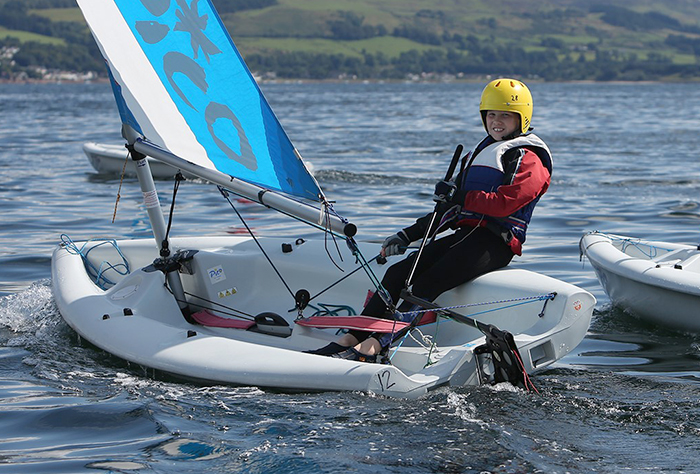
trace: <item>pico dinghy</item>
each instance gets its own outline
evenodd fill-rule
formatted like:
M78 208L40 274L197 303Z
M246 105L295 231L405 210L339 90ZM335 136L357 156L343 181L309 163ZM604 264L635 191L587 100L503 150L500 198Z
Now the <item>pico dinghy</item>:
M688 331L700 332L700 251L697 246L644 240L636 238L597 232L591 232L584 235L580 242L581 256L585 255L590 262L601 284L613 303L637 317L662 326Z
M446 293L433 303L405 295L420 307L393 320L357 316L369 291L384 291L379 282L385 269L376 244L355 241L356 228L334 210L287 136L238 53L209 0L78 0L107 65L123 125L121 129L136 170L155 240L98 240L74 243L66 235L51 259L54 297L65 321L85 340L114 355L157 372L191 380L296 390L356 390L413 398L438 387L503 382L531 388L530 373L549 366L576 347L587 333L595 301L591 294L573 285L522 269L508 268L493 272ZM244 197L318 228L324 238L316 239L229 236L171 238L146 155L218 185L219 192L237 214L231 195ZM305 353L335 340L343 328L391 333L393 341L379 364L347 360Z
M83 150L93 168L100 174L113 175L123 175L136 176L136 168L135 161L130 159L128 150L122 145L109 144L90 142L83 143ZM166 164L150 158L147 158L149 162L149 167L154 178L161 179L170 179L174 178L178 171L178 169ZM183 173L187 179L195 176Z

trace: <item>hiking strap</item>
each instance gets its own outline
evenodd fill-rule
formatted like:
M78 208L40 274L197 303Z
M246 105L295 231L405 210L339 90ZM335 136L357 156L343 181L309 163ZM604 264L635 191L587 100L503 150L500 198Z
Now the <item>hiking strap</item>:
M306 318L298 319L294 322L300 326L320 328L340 328L370 332L385 333L394 333L410 326L413 323L407 322L373 317L369 316L360 315L358 316L314 316ZM427 316L420 324L429 324L436 320Z

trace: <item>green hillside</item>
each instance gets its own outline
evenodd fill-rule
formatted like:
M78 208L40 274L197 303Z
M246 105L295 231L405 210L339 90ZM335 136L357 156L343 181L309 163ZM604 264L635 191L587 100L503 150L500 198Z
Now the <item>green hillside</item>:
M676 0L669 2L646 0L615 0L605 3L594 0L533 0L529 2L470 0L213 0L232 37L253 70L259 74L287 78L332 79L342 78L401 79L408 77L479 77L490 74L507 74L547 80L696 80L700 75L700 11L697 0ZM11 64L5 54L0 55L0 77L7 78L21 73L27 75L39 68L102 72L103 66L74 0L0 0L0 47L18 49Z

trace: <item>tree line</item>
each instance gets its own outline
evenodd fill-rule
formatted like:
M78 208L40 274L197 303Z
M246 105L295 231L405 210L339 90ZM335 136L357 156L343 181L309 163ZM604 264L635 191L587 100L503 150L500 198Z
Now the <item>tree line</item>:
M481 54L472 54L454 49L446 50L437 49L419 52L415 50L405 52L394 58L388 58L381 53L375 54L366 53L360 58L341 55L301 52L274 52L267 54L252 54L245 58L252 70L261 73L272 73L279 78L319 80L341 78L388 80L402 80L412 76L438 76L471 77L487 75L509 75L555 81L587 80L604 81L623 81L660 80L670 77L686 80L692 80L700 76L700 65L676 65L662 55L653 55L641 60L635 54L619 55L604 51L596 51L594 59L588 60L581 54L577 56L567 55L561 60L555 50L528 52L514 46L484 46Z
M320 80L343 78L401 80L409 76L433 75L470 76L498 74L555 81L566 80L656 80L669 77L691 79L700 76L700 68L697 64L677 65L661 54L653 53L642 59L633 53L619 53L601 49L597 43L585 45L585 51L573 52L558 37L543 38L539 51L528 51L515 43L498 44L469 35L444 33L440 35L414 25L399 26L390 32L383 26L366 25L363 17L351 12L339 12L328 22L326 36L337 40L350 41L380 36L404 37L430 48L423 51L412 50L391 58L381 53L362 52L360 56L303 52L274 52L249 54L245 59L254 72L283 78ZM21 71L32 77L39 68L106 74L104 63L92 38L85 26L75 22L53 22L44 17L31 13L31 8L47 7L75 7L74 0L10 0L0 6L0 25L9 29L27 31L64 40L65 45L49 45L37 42L23 42L10 38L0 40L0 51L14 50L13 63L0 58L0 78L9 78ZM602 20L611 24L624 22L627 28L649 29L681 25L676 20L657 13L631 14L627 9L595 4L591 9L603 13ZM226 13L274 5L278 0L214 0L219 11ZM669 35L665 44L686 54L700 55L700 40L680 35ZM416 14L418 18L440 18L443 12L422 9ZM581 12L562 11L557 14L575 15Z

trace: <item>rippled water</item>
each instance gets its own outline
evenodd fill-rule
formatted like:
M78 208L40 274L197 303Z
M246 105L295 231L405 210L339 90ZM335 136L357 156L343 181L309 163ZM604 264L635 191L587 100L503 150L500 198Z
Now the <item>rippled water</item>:
M111 224L120 177L96 175L81 151L83 141L119 143L119 122L108 85L0 85L0 410L0 473L157 472L333 473L338 472L700 472L700 337L646 325L610 306L589 265L579 260L577 243L584 230L600 230L676 242L699 242L700 89L687 84L531 84L536 103L534 125L556 155L553 185L537 207L523 256L513 263L584 287L599 299L590 333L575 352L535 378L541 396L501 387L443 389L417 401L387 399L360 393L287 394L221 386L202 387L157 379L82 342L60 318L50 291L50 256L62 232L75 239L99 236L148 237L150 232L135 179L124 180L115 224ZM431 209L432 184L442 176L456 144L473 145L482 135L477 108L481 84L264 84L263 91L339 212L358 224L360 238L379 240ZM180 187L173 231L174 235L236 233L241 226L213 186L190 180ZM262 208L247 205L245 212L259 234L310 236L311 230ZM167 202L172 182L159 181L161 199Z

